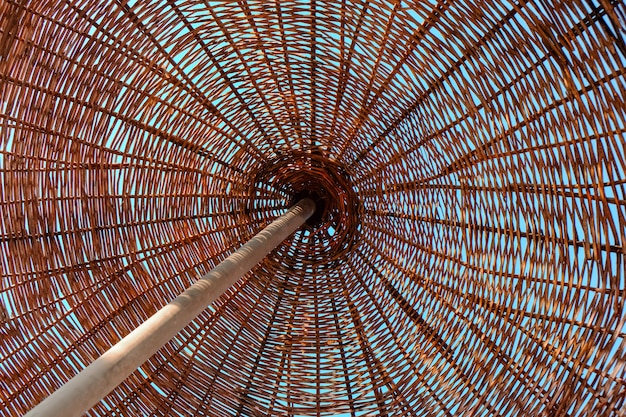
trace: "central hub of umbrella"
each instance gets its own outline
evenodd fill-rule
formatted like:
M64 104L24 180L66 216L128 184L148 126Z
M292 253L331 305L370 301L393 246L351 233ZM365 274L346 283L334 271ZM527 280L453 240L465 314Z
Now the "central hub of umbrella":
M292 259L295 263L323 265L338 259L353 246L359 233L360 204L351 183L349 175L340 164L317 153L294 152L277 157L258 169L254 176L254 184L249 192L248 211L251 215L266 213L271 201L278 202L288 208L304 198L311 198L316 203L316 210L300 231L292 237L289 247L279 248L279 251L287 250L286 259Z

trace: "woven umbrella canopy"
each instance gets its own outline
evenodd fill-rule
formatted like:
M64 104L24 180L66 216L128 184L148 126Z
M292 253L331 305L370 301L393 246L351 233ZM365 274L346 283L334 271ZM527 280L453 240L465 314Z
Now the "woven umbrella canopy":
M446 1L194 1L0 0L0 415L19 415L32 408L302 197L315 199L317 210L309 221L90 411L92 416L458 416L625 416L626 380L626 139L626 6L622 0Z

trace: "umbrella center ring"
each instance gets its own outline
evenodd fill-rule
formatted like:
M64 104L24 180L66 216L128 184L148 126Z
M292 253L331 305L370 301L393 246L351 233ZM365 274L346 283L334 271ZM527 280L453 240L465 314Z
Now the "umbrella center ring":
M250 213L258 213L260 208L267 204L268 200L280 201L286 206L291 206L303 198L309 198L316 202L316 210L304 226L305 234L311 238L311 247L318 255L322 253L337 258L352 247L360 229L360 202L353 188L348 172L338 163L318 153L292 152L288 154L282 154L260 167L254 176L254 182L249 192L248 209Z

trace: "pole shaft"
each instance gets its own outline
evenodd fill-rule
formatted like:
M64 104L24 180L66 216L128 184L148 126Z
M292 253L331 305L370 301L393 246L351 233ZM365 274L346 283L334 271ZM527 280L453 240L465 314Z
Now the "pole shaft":
M235 252L111 348L95 361L30 411L25 417L45 416L50 417L61 417L81 416L102 399L204 310L210 304L222 294L298 228L311 216L315 209L315 203L309 199L303 199L283 215L278 218Z

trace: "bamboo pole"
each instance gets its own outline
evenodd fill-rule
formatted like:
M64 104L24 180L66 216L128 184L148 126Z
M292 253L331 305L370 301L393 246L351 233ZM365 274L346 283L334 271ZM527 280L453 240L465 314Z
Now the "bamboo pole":
M309 199L303 199L251 239L239 249L134 330L73 378L26 414L26 417L44 416L51 417L64 417L81 416L103 398L205 309L210 304L228 289L306 221L315 211L315 203Z

